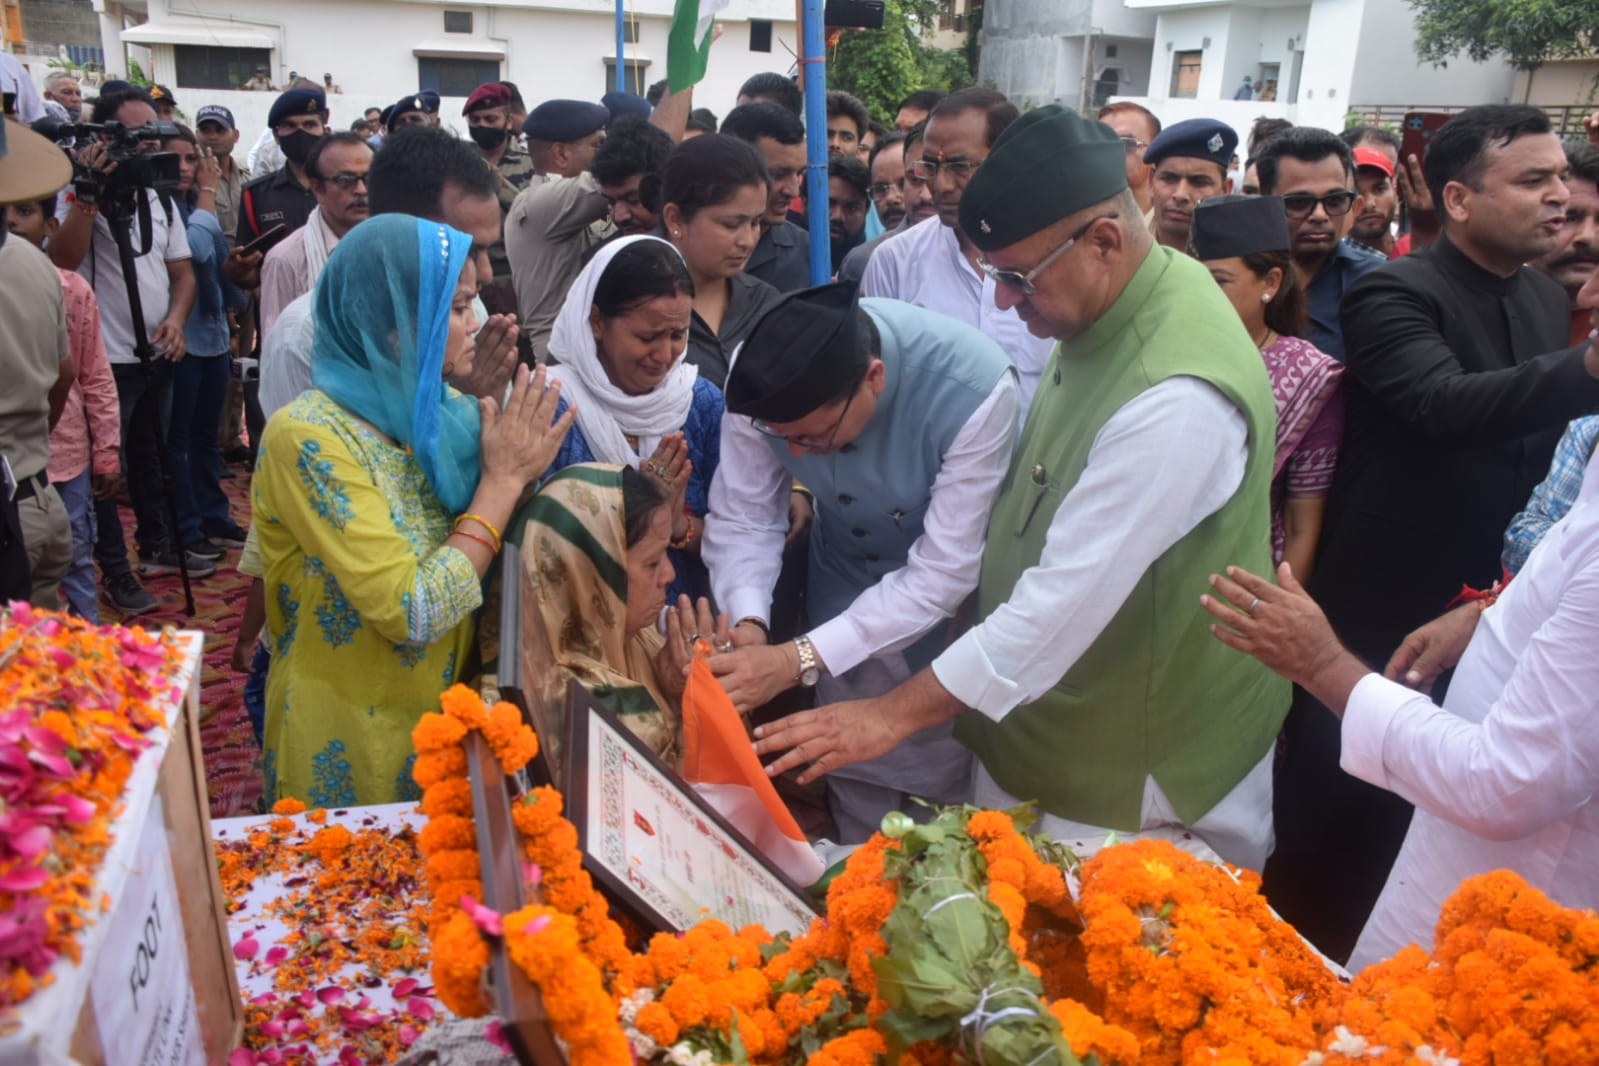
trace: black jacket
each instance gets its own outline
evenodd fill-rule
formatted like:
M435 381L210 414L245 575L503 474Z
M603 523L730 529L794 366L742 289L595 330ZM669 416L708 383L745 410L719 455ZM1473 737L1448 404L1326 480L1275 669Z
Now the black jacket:
M695 312L692 316L686 359L699 368L700 376L710 381L720 389L724 387L733 352L749 333L758 319L781 299L782 294L770 285L742 271L730 278L731 290L718 333L713 333L708 324Z
M1569 310L1566 294L1554 281L1526 266L1508 279L1484 270L1443 237L1438 243L1368 274L1353 285L1342 303L1341 320L1347 355L1347 425L1311 588L1338 632L1355 652L1379 668L1408 632L1439 614L1464 583L1481 589L1499 577L1502 534L1549 468L1554 445L1569 420L1599 408L1599 382L1584 370L1585 346L1568 347Z

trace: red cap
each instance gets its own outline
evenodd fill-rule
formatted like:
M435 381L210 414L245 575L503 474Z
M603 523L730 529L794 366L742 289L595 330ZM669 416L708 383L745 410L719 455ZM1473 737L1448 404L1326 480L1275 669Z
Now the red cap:
M511 99L510 89L499 83L486 83L480 85L468 98L461 114L466 115L481 109L509 106Z
M1395 168L1394 164L1384 152L1368 147L1358 147L1353 149L1353 157L1357 168L1364 167L1373 167L1382 171L1390 178L1394 176Z

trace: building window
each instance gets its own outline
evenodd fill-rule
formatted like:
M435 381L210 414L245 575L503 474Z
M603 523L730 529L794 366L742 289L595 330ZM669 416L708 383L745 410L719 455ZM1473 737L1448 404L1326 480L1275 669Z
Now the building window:
M1118 46L1114 44L1105 45L1105 58L1116 58L1118 53Z
M645 95L648 87L648 71L649 61L639 61L627 58L624 90L640 96ZM604 62L605 66L605 80L599 96L616 89L616 64L614 58L606 58Z
M418 56L418 89L433 90L446 97L467 97L480 85L501 80L501 64L499 60L474 58L427 56Z
M626 17L623 23L623 35L625 43L637 43L639 40L639 24L637 19L632 17Z
M473 33L473 13L469 11L445 11L443 14L444 24L445 33L469 34Z
M1171 98L1197 98L1203 55L1202 51L1194 51L1179 51L1174 53L1170 94Z
M963 21L963 6L959 0L943 0L939 7L938 29L943 31L956 30L960 28L957 23Z
M260 49L189 45L174 45L176 79L174 84L176 88L235 89L250 78L258 67L271 68L272 58L270 49Z
M772 23L767 20L752 19L749 24L750 32L749 50L753 52L771 53L772 49Z

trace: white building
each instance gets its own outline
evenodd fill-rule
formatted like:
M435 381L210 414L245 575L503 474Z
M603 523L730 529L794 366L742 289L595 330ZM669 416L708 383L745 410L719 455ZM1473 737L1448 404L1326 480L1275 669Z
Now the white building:
M482 82L507 79L517 84L530 108L549 98L597 99L615 85L616 62L615 3L610 0L494 0L460 3L426 0L281 0L249 5L230 0L95 0L109 77L126 75L126 58L135 60L149 79L172 88L182 111L192 116L201 104L216 103L231 107L248 141L262 128L275 93L230 91L262 65L281 86L293 71L320 84L327 73L342 91L328 96L333 125L345 128L369 106L384 106L420 89L435 88L445 98L440 113L446 123L464 129L460 113L466 95ZM694 103L725 115L745 78L759 71L791 72L796 48L794 0L734 0L718 18L724 33L712 46L707 77L695 90ZM673 0L626 0L624 59L629 88L639 93L666 76L667 39Z
M1022 107L1058 103L1089 112L1113 96L1142 95L1150 91L1150 73L1157 16L1120 0L990 0L983 6L979 81L992 84Z
M1510 101L1516 75L1508 63L1497 60L1478 64L1461 55L1442 68L1419 61L1415 55L1413 10L1402 0L1252 0L1125 0L1127 7L1156 15L1153 67L1148 92L1123 96L1147 107L1167 123L1195 116L1225 120L1244 136L1257 116L1283 117L1297 124L1341 130L1349 113L1377 107L1428 110ZM1275 100L1233 100L1246 75L1255 86L1275 82Z

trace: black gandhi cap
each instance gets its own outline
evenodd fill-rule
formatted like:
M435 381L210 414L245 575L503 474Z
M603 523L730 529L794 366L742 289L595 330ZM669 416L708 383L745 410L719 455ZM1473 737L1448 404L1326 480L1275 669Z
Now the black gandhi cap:
M767 422L786 423L799 420L838 397L849 383L846 377L858 368L859 312L853 283L835 283L792 292L758 319L742 346L726 381L725 395L727 411Z

